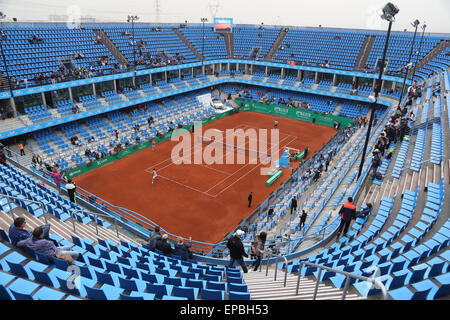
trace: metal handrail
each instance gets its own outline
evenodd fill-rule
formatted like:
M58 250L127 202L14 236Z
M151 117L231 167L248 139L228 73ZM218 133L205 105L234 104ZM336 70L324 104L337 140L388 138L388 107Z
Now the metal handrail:
M80 213L84 212L89 214L93 214L95 218L95 221L96 235L99 235L98 230L98 226L97 219L99 216L108 218L113 219L115 228L116 229L117 237L119 237L119 230L118 226L117 219L111 216L97 213L95 213L85 210L79 209L73 210L75 211L70 212L73 222L73 229L75 234L76 232L76 228L75 221L77 220L75 216L77 214L75 213Z
M23 201L27 201L33 203L35 203L39 205L43 211L44 214L43 214L46 225L48 223L47 218L45 215L46 209L45 210L45 206L42 202L28 199L26 198L21 198L0 193L0 197L6 197L8 201L8 205L10 209L10 213L11 213L13 219L16 219L12 210L11 203L10 199L15 199Z
M308 262L304 261L300 261L299 264L298 276L296 290L296 295L299 295L299 290L301 274L302 265L307 265L307 266L319 268L319 272L317 276L317 280L314 293L312 301L316 299L319 284L321 275L323 270L343 274L346 278L346 279L342 296L342 300L346 300L345 299L350 283L350 278L353 278L372 283L372 285L376 285L382 292L383 300L387 300L387 291L383 283L379 279L371 278L355 274L341 270Z
M275 254L266 250L264 253L264 256L268 255L272 257L280 258L284 259L286 268L285 270L284 283L284 287L286 287L287 281L287 266L288 262L286 257L284 256ZM276 281L277 275L277 269L278 271L277 264L277 258L275 261L275 270L274 281ZM267 259L266 274L267 277L270 263L270 261L271 260ZM261 271L261 266L260 269Z

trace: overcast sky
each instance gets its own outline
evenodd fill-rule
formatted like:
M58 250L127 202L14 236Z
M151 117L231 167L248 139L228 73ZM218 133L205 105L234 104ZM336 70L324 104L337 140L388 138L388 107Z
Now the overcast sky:
M7 15L7 20L16 17L20 21L40 20L47 21L49 14L64 15L73 15L79 13L83 16L91 16L100 21L110 21L125 22L127 15L138 15L141 22L195 22L199 23L201 17L206 17L211 21L211 17L229 17L234 19L234 23L257 24L263 22L267 25L314 26L367 29L387 30L387 22L381 20L375 12L389 2L385 0L234 0L97 0L0 0L0 10ZM410 24L415 18L427 23L427 32L450 33L450 0L391 0L401 9L393 26L393 30L413 30ZM159 16L156 15L156 3L159 3Z

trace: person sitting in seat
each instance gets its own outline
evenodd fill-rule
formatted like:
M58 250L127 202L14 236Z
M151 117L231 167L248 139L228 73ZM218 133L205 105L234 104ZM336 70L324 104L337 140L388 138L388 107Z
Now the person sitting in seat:
M41 254L45 256L49 259L54 257L65 260L71 264L79 257L79 253L74 251L69 251L70 247L66 246L56 247L54 243L44 238L44 231L42 227L37 227L32 231L32 236L24 240L19 241L17 244L18 247L25 247Z
M12 224L9 229L9 234L8 234L12 244L16 246L18 242L29 238L32 237L32 232L29 231L25 229L26 223L26 219L23 217L17 217ZM52 240L50 239L49 238L50 226L51 225L47 224L40 227L44 230L44 238L48 240ZM55 245L57 245L57 241L54 241Z
M372 204L370 203L366 203L366 204L365 208L361 209L362 210L358 213L357 217L364 218L365 218L371 213L372 209Z

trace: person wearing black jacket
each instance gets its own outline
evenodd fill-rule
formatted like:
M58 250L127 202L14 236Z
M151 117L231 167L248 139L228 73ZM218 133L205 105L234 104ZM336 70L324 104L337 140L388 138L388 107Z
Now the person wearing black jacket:
M336 237L338 238L340 235L343 229L344 229L343 235L344 233L344 236L347 232L351 222L356 216L356 208L354 204L353 203L353 198L349 196L348 201L348 202L343 205L340 210L339 213L341 216L341 221Z
M167 242L168 236L167 234L164 234L159 241L156 242L156 249L162 251L164 255L170 257L173 252L173 250L170 244L170 243Z
M232 267L234 264L236 260L242 268L244 273L247 273L248 271L244 261L243 256L248 257L248 254L245 252L244 247L242 243L241 238L245 233L245 232L241 230L237 230L235 234L228 240L227 245L228 250L229 248L230 254L230 260L229 267Z
M248 200L249 204L248 206L250 209L251 205L251 204L253 196L252 192L251 191L248 197Z
M291 201L291 205L290 210L291 215L296 211L297 207L297 201L296 196L294 196Z
M305 225L306 217L307 219L307 214L305 210L303 210L300 219L299 229L300 229Z
M150 237L149 240L149 247L151 251L154 251L156 247L156 244L161 238L160 228L159 227L155 227L154 231Z

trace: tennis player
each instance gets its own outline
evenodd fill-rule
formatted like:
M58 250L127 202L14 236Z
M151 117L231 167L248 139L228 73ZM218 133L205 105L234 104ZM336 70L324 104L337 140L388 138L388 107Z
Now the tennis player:
M155 167L153 170L152 185L157 177L157 173Z

